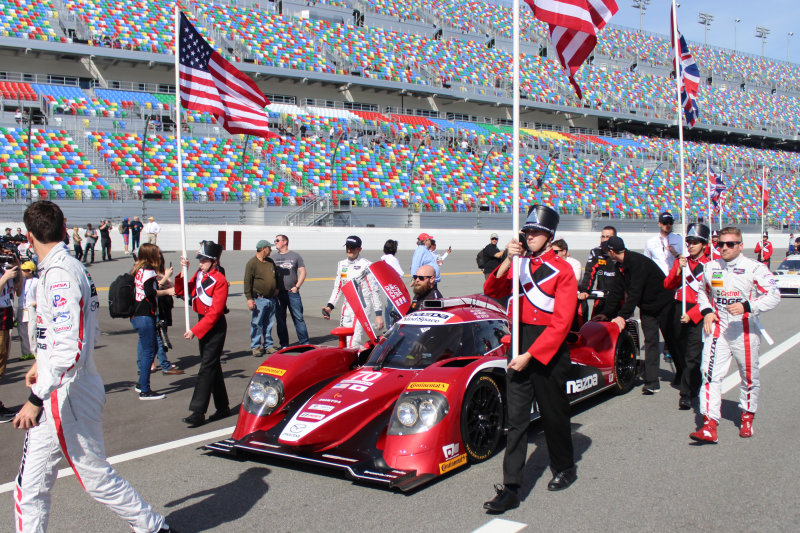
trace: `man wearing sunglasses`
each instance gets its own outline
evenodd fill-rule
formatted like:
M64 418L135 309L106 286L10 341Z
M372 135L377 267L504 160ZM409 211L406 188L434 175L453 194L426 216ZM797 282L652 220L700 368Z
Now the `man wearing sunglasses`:
M700 394L700 405L703 416L703 426L689 436L693 440L706 443L717 443L717 428L720 416L722 381L733 358L737 363L741 379L739 405L741 412L740 437L746 438L752 436L754 415L756 411L760 388L759 377L759 348L760 344L758 314L774 309L780 302L780 293L774 277L765 265L742 255L743 248L741 231L733 226L721 229L719 238L721 258L707 263L704 268L702 290L698 292L698 304L704 317L704 329L706 336L701 366L702 382Z
M671 325L674 329L672 336L674 340L676 373L672 384L679 388L680 394L678 406L680 410L691 410L691 399L698 396L701 382L700 365L703 345L702 336L702 315L697 304L697 295L702 285L704 265L711 260L703 254L710 235L710 228L702 224L690 224L687 229L686 243L689 257L680 256L674 264L664 283L665 288L675 292ZM684 277L686 281L686 291L684 296L682 288ZM684 300L686 304L686 313L682 314Z
M410 308L409 312L418 310L421 306L421 302L427 300L441 298L443 297L439 290L435 286L435 272L432 266L428 265L423 265L417 270L416 274L412 276L412 288L415 296Z
M665 276L668 274L678 256L682 253L682 240L680 236L672 232L674 221L673 215L669 212L665 211L659 217L659 234L649 239L646 244L644 251L644 255L654 261L661 269Z
M507 246L508 256L485 281L484 294L497 299L506 298L512 293L512 261L514 256L521 256L519 267L520 299L519 354L508 362L506 377L508 434L503 466L503 486L496 486L496 496L483 504L488 513L498 514L519 506L519 494L527 456L528 430L533 402L537 403L541 415L553 478L548 485L548 490L557 491L567 489L577 478L571 433L569 402L566 393L566 382L570 374L571 364L566 337L572 324L577 305L577 281L571 266L552 251L551 244L559 222L559 215L553 208L537 204L530 209L519 239L512 240Z

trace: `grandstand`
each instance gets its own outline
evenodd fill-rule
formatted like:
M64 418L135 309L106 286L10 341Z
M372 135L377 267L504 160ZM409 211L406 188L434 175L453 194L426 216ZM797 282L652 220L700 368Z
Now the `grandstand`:
M275 2L183 0L181 6L212 45L254 79L270 99L269 120L281 139L244 138L226 134L211 115L189 111L176 127L171 6L166 0L111 2L104 0L0 0L0 199L23 202L30 198L175 201L178 196L175 127L183 131L185 199L192 202L237 202L254 206L282 207L294 223L336 223L335 211L343 206L441 212L506 212L511 208L510 9L482 0L340 0ZM679 211L678 152L668 36L611 26L602 33L594 57L577 75L586 97L577 101L549 47L545 27L524 10L523 30L522 205L544 200L566 213L617 218L651 218L664 209ZM756 189L762 167L770 169L772 225L800 227L795 195L800 164L800 65L690 43L702 73L700 122L687 135L687 175L692 206L705 206L705 160L728 183L727 218L745 223L761 216ZM325 199L329 217L300 217L305 204Z

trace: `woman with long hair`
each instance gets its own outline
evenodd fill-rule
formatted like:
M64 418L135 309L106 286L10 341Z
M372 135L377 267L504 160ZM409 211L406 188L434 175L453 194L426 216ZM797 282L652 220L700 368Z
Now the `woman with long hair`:
M136 389L139 393L140 400L156 400L165 398L164 393L156 393L150 389L150 369L158 349L156 326L155 325L158 307L157 298L161 295L169 294L169 289L159 290L157 268L159 263L160 251L156 245L145 244L140 247L136 261L130 273L135 279L134 295L136 304L130 322L139 335L137 350L137 363L139 371L138 385Z

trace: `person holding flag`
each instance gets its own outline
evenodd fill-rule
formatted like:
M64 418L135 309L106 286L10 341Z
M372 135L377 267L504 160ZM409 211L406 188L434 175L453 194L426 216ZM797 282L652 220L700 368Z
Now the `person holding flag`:
M709 242L710 228L703 224L689 224L687 231L686 242L688 257L680 256L664 280L664 288L675 291L675 301L673 305L673 316L671 320L673 344L676 362L676 373L673 383L679 388L680 394L678 405L680 410L691 410L691 399L698 396L701 382L700 365L703 345L702 334L702 316L697 305L697 294L702 285L704 265L710 260L704 253L705 245ZM684 300L686 304L686 312L681 311ZM684 278L686 282L682 288Z

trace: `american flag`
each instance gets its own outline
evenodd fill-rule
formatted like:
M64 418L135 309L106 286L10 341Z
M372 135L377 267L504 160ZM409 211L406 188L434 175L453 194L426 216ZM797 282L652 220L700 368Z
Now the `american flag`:
M680 56L680 64L674 59L676 74L680 76L681 86L680 97L686 120L690 127L694 126L699 115L699 111L696 100L699 88L700 76L699 69L689 49L685 39L675 27L675 23L671 16L671 37L672 49L674 52L675 46L674 36L677 34L679 38Z
M560 62L565 69L571 84L575 90L578 98L582 100L582 92L574 77L577 71L593 51L597 42L597 32L602 29L618 10L615 0L525 0L533 10L535 17L549 25L550 36Z
M268 130L268 117L264 109L270 102L251 79L232 65L210 46L197 31L181 11L179 33L180 93L181 104L187 109L209 113L215 116L223 127L232 134L246 134L264 137L278 137Z
M714 207L715 212L718 212L722 195L727 189L722 176L715 171L713 167L709 167L709 185L711 197L711 201Z

